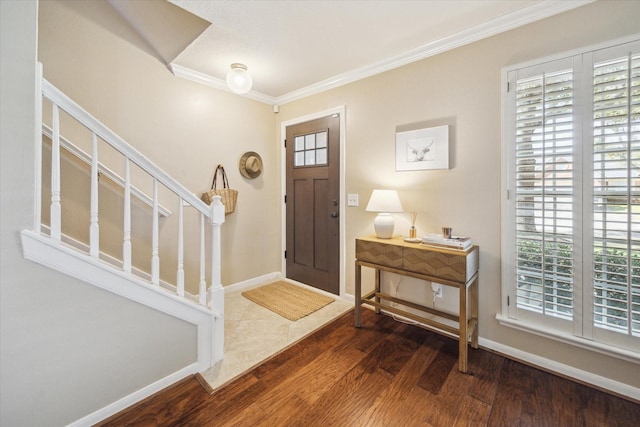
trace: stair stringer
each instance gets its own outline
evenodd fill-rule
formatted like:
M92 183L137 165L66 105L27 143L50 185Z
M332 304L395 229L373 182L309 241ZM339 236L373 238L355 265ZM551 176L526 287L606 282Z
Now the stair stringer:
M197 329L197 358L196 362L177 371L79 420L73 424L81 425L92 424L118 412L187 376L208 369L219 360L214 360L214 352L222 353L214 349L215 333L223 323L223 317L218 313L172 294L141 279L116 268L110 264L80 252L71 246L30 230L22 230L21 235L24 257L29 260L146 306L160 311L195 325ZM215 359L222 359L220 354Z

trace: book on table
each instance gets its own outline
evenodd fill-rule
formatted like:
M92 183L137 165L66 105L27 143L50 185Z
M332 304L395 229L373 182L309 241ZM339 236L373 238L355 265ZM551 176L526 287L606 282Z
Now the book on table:
M461 250L466 250L470 248L473 244L471 238L467 237L452 236L451 238L444 238L439 234L428 234L422 237L422 244L442 247Z

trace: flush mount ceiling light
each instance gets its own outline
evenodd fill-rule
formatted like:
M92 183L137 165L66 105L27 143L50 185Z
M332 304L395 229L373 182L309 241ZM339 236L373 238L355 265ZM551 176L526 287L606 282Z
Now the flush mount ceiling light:
M252 86L253 81L250 75L247 70L247 66L243 64L239 63L233 63L229 72L226 77L226 81L228 86L231 91L238 94L243 94L249 92Z

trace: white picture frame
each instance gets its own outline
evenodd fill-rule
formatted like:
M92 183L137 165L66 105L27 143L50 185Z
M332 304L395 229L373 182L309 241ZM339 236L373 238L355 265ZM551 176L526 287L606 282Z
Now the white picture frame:
M401 132L396 132L396 171L408 171L442 169L449 169L449 125L414 130Z

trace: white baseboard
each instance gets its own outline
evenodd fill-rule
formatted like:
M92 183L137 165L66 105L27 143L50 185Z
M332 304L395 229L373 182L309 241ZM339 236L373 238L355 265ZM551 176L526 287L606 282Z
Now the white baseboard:
M504 355L509 358L520 361L530 365L556 374L562 377L570 378L575 380L613 393L622 396L626 396L636 401L640 401L640 389L635 387L570 366L508 346L480 337L479 342L480 346Z
M71 424L81 426L94 424L114 414L189 375L209 369L213 364L214 322L222 315L157 287L150 286L141 279L119 270L112 265L79 252L74 248L53 241L49 238L25 229L21 234L24 257L29 260L35 262L104 290L190 323L196 327L197 335L196 341L197 357L196 361L172 374L157 381Z
M351 294L349 294L345 293L345 294L341 296L342 299L348 302L355 304L355 295Z
M250 288L260 285L269 283L283 278L283 274L280 272L273 272L267 274L250 279L245 281L239 282L229 285L224 286L225 293L241 291Z
M323 294L332 297L336 297L336 295L310 286L300 282L285 278L283 273L279 272L273 272L244 281L235 283L230 285L224 286L225 293L230 292L235 292L244 290L264 284L270 283L277 280L284 280ZM355 303L355 297L351 294L345 294L338 297L348 302Z
M539 356L481 337L478 338L479 346L483 348L500 354L507 358L521 362L534 367L557 375L561 377L568 378L611 393L617 395L640 401L640 389L624 383L586 371L549 359ZM409 324L417 324L427 329L434 330L434 328L428 326L400 316L395 316L407 321ZM445 333L445 334L457 340L457 336ZM373 309L372 307L364 306L363 308ZM386 312L390 316L394 316L392 313ZM439 329L438 333L443 333Z
M198 364L194 363L137 391L114 402L68 425L72 427L78 427L91 426L115 414L148 397L155 393L168 387L188 376L198 372Z
M556 374L560 376L570 378L582 383L588 384L615 394L629 397L634 400L640 401L640 389L632 386L567 365L545 358L528 353L523 351L494 341L479 337L479 342L480 346L504 355L509 358L520 361L539 368ZM272 281L282 279L283 277L282 273L275 272L266 275L225 287L225 291L234 291L241 290ZM342 299L353 302L355 302L355 296L350 294L345 294Z

